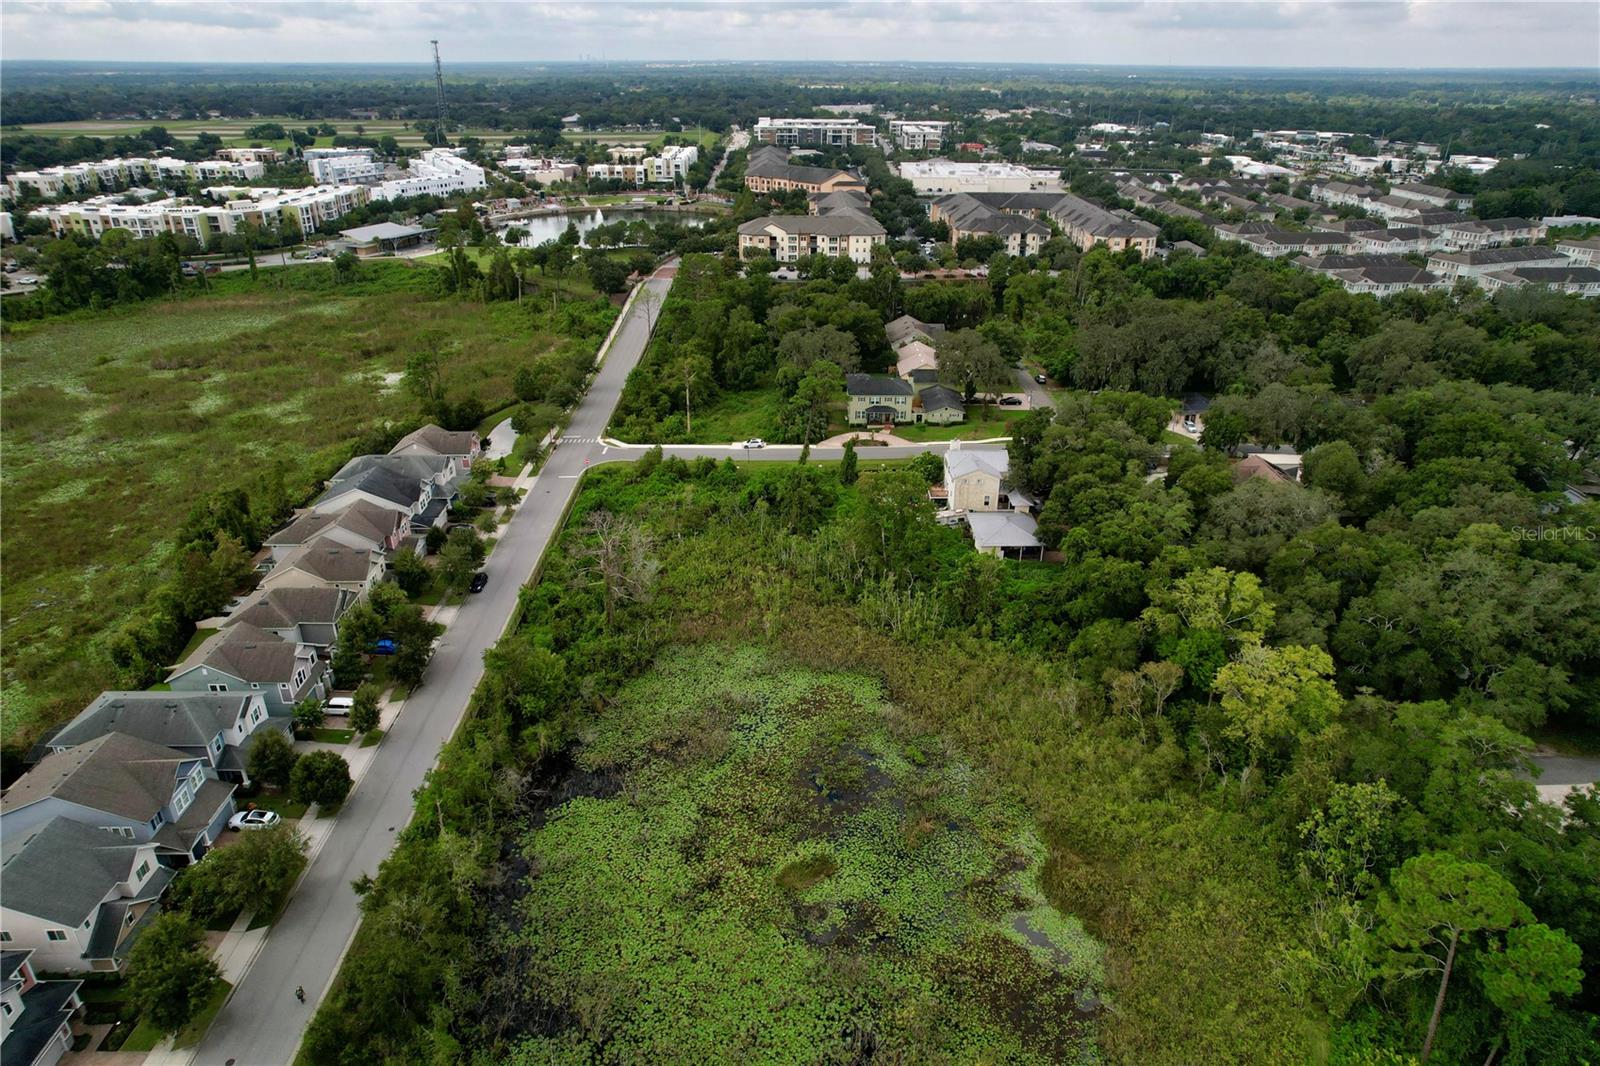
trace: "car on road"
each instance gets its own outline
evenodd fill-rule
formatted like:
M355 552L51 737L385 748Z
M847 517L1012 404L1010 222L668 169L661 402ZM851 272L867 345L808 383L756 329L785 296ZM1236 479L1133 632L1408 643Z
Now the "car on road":
M1023 402L1021 397L1013 395L1008 395L1000 398L999 404L1003 406L1021 406Z
M270 829L280 824L282 820L278 813L271 811L258 809L239 812L230 818L228 824L229 829L237 831L247 830Z
M488 577L485 572L479 571L473 576L469 585L469 592L474 594L482 592L486 587L488 583Z
M764 440L760 438L750 438L742 443L742 447L746 449L758 449L763 448L767 445Z
M1047 384L1047 376L1041 373L1034 375L1034 379L1037 384L1043 385Z
M37 276L31 275L21 275L16 278L17 283L23 285L34 285L38 284L40 280Z

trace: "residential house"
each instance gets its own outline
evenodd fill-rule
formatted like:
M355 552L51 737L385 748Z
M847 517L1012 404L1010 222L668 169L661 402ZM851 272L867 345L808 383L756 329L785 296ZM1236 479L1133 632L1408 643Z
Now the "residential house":
M1034 511L1034 501L1009 481L1009 455L1004 447L961 447L958 442L945 453L943 485L946 509L965 512L980 511L986 512L1020 510L1026 512Z
M7 835L0 845L0 888L0 926L6 949L31 951L30 964L48 972L119 971L146 921L154 916L160 896L174 877L174 870L160 861L161 846L154 842L140 842L62 816Z
M1436 229L1447 224L1471 221L1471 216L1463 212L1440 209L1419 208L1418 210L1397 217L1393 221L1401 224Z
M1036 255L1044 242L1051 237L1051 228L1034 219L993 207L970 194L958 193L935 201L930 205L929 216L932 221L943 221L948 225L952 245L971 238L992 237L997 239L1006 253L1013 256Z
M410 532L410 517L408 512L396 506L386 506L359 499L341 511L305 511L285 527L268 537L264 543L270 553L268 569L279 564L306 544L318 539L326 539L351 547L391 554L399 549Z
M34 950L0 950L0 1061L9 1066L54 1066L72 1046L72 1019L83 1006L79 993L82 982L69 980L39 980L30 963Z
M1448 287L1449 283L1432 273L1403 262L1392 265L1329 271L1329 275L1348 291L1354 293L1366 293L1381 297L1389 296L1404 291L1427 291Z
M249 750L264 731L288 732L287 720L268 716L263 698L257 693L188 693L145 691L104 691L71 721L41 745L50 754L61 753L115 732L204 760L209 775L228 782L248 786L247 762Z
M936 344L937 338L945 333L945 328L943 324L923 322L909 315L902 315L886 324L885 333L891 347L897 349L906 344L916 341L932 345Z
M1452 250L1472 250L1504 246L1519 241L1531 242L1540 240L1546 235L1546 228L1542 223L1520 218L1485 219L1446 223L1438 228L1442 247Z
M1385 229L1358 231L1350 234L1352 241L1351 247L1358 253L1369 253L1397 255L1412 253L1423 254L1433 251L1438 245L1438 237L1433 231L1418 227L1392 227Z
M884 425L909 422L913 419L912 408L913 386L900 378L859 373L846 374L846 389L848 400L847 421L853 425Z
M1275 230L1269 233L1243 235L1240 241L1264 256L1276 258L1299 254L1317 255L1326 253L1331 250L1348 248L1354 245L1356 239L1349 234L1332 232Z
M1345 233L1353 235L1367 232L1382 231L1386 229L1384 222L1375 219L1359 218L1347 219L1311 219L1308 223L1312 229L1321 231Z
M295 587L329 587L350 593L357 600L364 599L374 585L383 580L387 563L387 555L380 551L348 546L331 537L320 536L293 550L260 580L260 589L267 590Z
M780 262L793 262L802 257L818 254L848 258L861 265L870 264L873 249L886 243L886 230L872 216L851 212L840 212L826 215L768 216L751 220L738 226L739 249L742 257L763 253L770 254Z
M913 377L912 421L938 425L959 423L965 421L965 405L960 395L954 390L936 383L922 385Z
M1286 482L1300 482L1304 463L1300 455L1292 453L1277 453L1262 451L1254 451L1234 466L1232 472L1235 483L1241 483L1253 477L1263 477L1271 481Z
M1311 191L1311 197L1314 201L1336 206L1349 206L1365 208L1371 202L1381 195L1376 188L1364 185L1335 181L1314 184Z
M902 378L909 378L913 371L925 369L937 370L938 362L936 349L929 344L918 340L913 340L904 344L897 349L896 375Z
M311 644L282 640L246 621L227 626L201 644L190 657L176 667L167 680L173 692L252 692L261 694L269 715L290 715L298 701L309 698L324 698L329 690L328 669Z
M1522 267L1488 272L1479 276L1478 281L1487 292L1494 293L1507 289L1533 287L1590 298L1600 296L1600 268L1585 266L1566 266L1562 267Z
M7 837L37 828L55 818L63 818L140 843L152 842L160 846L162 858L180 865L201 857L222 833L234 810L235 785L207 775L208 760L115 731L48 755L18 779L4 793L5 808L0 814L0 829Z
M1461 194L1449 189L1417 182L1411 182L1391 186L1391 195L1402 197L1411 201L1422 203L1434 208L1449 210L1467 209L1472 206L1473 198L1470 194Z
M340 511L363 501L383 507L403 509L409 515L411 532L422 533L434 525L442 526L446 520L448 507L458 493L458 485L465 472L463 462L450 456L407 455L361 456L350 460L330 481L326 490L310 506L316 512Z
M1429 270L1452 282L1461 279L1475 279L1486 273L1528 267L1563 267L1573 265L1572 261L1559 250L1543 246L1516 247L1437 252L1428 256L1427 265Z
M1044 546L1037 536L1037 521L1030 514L1020 511L1001 511L997 512L968 512L966 521L973 540L975 550L982 554L1006 558L1043 560Z
M254 595L228 617L223 628L243 623L252 625L284 641L309 645L320 655L330 655L338 640L338 624L345 611L358 600L353 592L330 585L291 585L263 589Z
M798 189L811 193L825 193L849 190L865 191L865 183L859 176L847 171L829 167L800 166L790 163L788 152L780 147L766 146L752 150L747 161L744 179L745 187L756 193L767 193Z
M1600 238L1574 239L1568 238L1558 240L1555 246L1556 250L1567 256L1574 266L1600 266Z
M1313 202L1285 194L1277 194L1269 194L1266 198L1266 203L1278 211L1292 213L1303 210L1309 212L1315 212L1319 206Z
M1399 265L1408 265L1394 256L1374 253L1352 254L1340 254L1336 253L1316 256L1294 261L1296 266L1309 271L1330 275L1339 271L1356 271L1370 269L1386 269Z

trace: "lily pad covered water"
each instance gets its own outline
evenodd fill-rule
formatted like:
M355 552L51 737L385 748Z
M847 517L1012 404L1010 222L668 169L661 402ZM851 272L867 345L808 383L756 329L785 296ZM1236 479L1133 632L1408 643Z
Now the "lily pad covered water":
M1045 855L1024 813L930 737L907 735L874 679L788 668L759 650L711 647L671 653L599 715L577 753L577 772L608 785L549 810L521 842L522 889L499 939L525 981L526 1001L510 1011L524 1021L514 1063L556 1062L1094 1062L1094 1018L1100 1006L1101 951L1077 922L1048 906L1036 880Z

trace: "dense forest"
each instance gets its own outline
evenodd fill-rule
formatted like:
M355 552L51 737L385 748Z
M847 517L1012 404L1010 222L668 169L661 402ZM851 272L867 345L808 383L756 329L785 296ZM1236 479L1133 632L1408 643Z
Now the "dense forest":
M1600 923L1600 801L1588 790L1555 807L1534 798L1530 736L1592 732L1600 721L1600 510L1561 493L1595 458L1600 333L1588 302L1539 294L1354 297L1286 267L1239 254L1148 263L1095 251L1061 267L878 294L873 283L814 263L809 282L782 284L713 256L687 256L652 352L631 384L618 421L670 419L685 358L717 389L776 373L799 381L797 333L818 363L883 360L881 324L893 311L963 326L1083 387L1021 422L1009 446L1012 475L1042 501L1039 530L1059 560L1042 566L979 557L925 502L940 461L754 464L659 459L592 474L518 624L493 653L471 716L419 797L419 816L362 900L368 918L304 1052L315 1063L455 1059L534 1063L717 1047L773 1061L964 1061L963 1049L1006 1047L1012 1061L1098 1055L1112 1062L1579 1063L1593 1060ZM1022 807L1043 853L942 890L957 900L1001 888L1000 901L948 921L956 948L933 955L905 926L925 899L899 881L882 885L893 906L860 908L883 853L784 821L800 799L726 790L757 767L799 773L915 842L931 823L939 846L957 848L991 816L959 794L965 815L927 822L917 798L871 803L912 785L907 760L935 781L969 763ZM986 922L1023 912L1033 883L1064 932L1018 957ZM1243 443L1295 445L1304 455L1304 483L1235 478L1232 459ZM1165 434L1179 390L1216 391L1200 446ZM1094 1049L1030 1012L1073 981L1073 1024L1091 1026ZM760 982L738 943L795 968L776 987ZM899 951L903 1013L883 1000L885 951ZM792 1041L747 1042L781 1008ZM570 876L587 867L602 890L593 903ZM749 746L793 730L797 747ZM599 839L611 858L589 869Z

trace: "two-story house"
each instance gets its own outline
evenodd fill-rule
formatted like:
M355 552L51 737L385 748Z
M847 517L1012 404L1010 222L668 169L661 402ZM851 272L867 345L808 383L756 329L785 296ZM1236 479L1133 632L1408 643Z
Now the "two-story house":
M459 459L467 468L482 453L482 442L477 433L472 431L448 431L435 424L428 424L401 438L388 454L400 455L444 456Z
M320 536L295 549L261 579L260 588L267 591L284 588L328 587L347 592L358 600L364 599L374 585L383 579L387 564L387 554L376 550L348 546L331 537Z
M72 1046L72 1018L83 1006L79 993L82 982L69 980L39 980L32 966L33 950L0 950L0 1061L9 1066L54 1066Z
M1005 558L1042 559L1044 547L1037 537L1037 523L1033 515L1035 503L1027 493L1009 480L1009 455L1005 448L961 447L957 441L944 456L944 484L929 492L937 500L941 498L944 509L959 515L966 521L977 552Z
M241 621L227 626L200 645L190 657L176 667L167 680L171 690L181 692L260 693L269 715L291 715L296 702L308 698L324 698L328 691L328 668L310 644L282 640L250 623Z
M397 506L383 506L364 499L339 510L304 512L282 529L268 537L263 544L271 553L269 568L277 565L297 549L317 538L327 538L350 547L392 553L398 550L410 531L410 516L406 510Z
M883 425L910 422L912 418L913 385L903 379L881 375L853 373L846 375L846 389L848 400L847 421L853 425Z
M0 868L0 937L6 949L32 950L31 963L48 972L120 971L144 921L174 876L174 870L158 861L161 847L153 842L140 842L63 817L56 817L41 824L8 832L0 847L3 863Z
M319 655L328 656L337 644L339 620L357 598L354 593L329 585L301 585L288 584L256 593L228 617L222 628L246 623L287 642L310 645Z
M341 511L361 501L407 511L410 517L410 530L423 533L432 526L444 524L449 506L457 494L459 482L467 474L463 461L451 456L407 455L370 455L354 457L331 479L325 491L310 506L316 512Z
M4 809L0 813L0 835L24 833L60 816L141 843L153 842L161 848L163 856L179 866L201 857L224 831L234 809L234 785L207 775L207 760L121 733L108 733L45 757L4 792Z
M43 746L48 753L61 753L111 733L119 733L205 760L209 776L242 785L250 784L246 769L248 752L263 731L289 732L288 720L269 716L260 693L191 693L140 691L110 691L102 693L70 722L48 739Z

